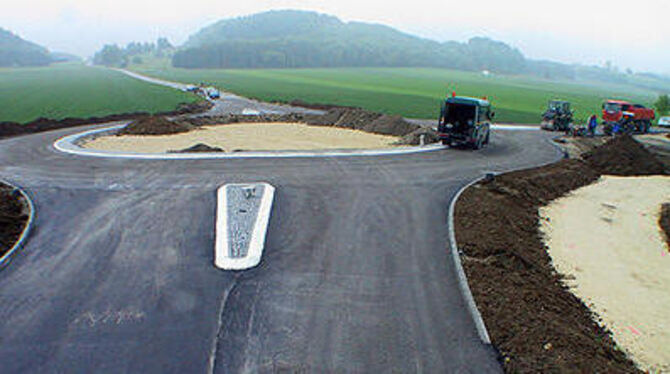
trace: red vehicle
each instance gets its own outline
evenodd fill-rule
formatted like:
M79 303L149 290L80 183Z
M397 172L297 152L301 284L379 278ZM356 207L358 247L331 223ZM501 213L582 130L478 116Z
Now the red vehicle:
M610 135L613 133L647 133L651 125L651 121L655 119L655 114L654 110L645 107L639 104L633 104L625 101L617 100L608 100L603 105L602 117L605 134Z

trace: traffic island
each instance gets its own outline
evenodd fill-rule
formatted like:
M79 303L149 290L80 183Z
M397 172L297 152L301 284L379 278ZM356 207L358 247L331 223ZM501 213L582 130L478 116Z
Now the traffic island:
M96 132L95 136L80 138L79 145L93 150L141 153L156 153L183 152L200 143L229 152L250 151L299 151L332 150L385 149L403 146L421 146L435 143L439 141L437 134L432 128L407 121L399 116L391 116L359 109L347 109L342 108L331 110L323 114L305 114L297 113L285 114L241 115L231 114L223 116L181 118L149 117L139 119L112 131Z
M257 266L261 260L275 192L275 188L268 183L247 183L243 184L225 184L217 190L217 206L215 256L215 266L224 270L243 270Z

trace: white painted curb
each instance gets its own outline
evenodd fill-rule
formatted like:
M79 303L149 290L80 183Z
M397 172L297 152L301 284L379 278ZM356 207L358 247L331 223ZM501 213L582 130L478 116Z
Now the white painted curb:
M32 201L28 195L23 190L11 183L4 180L0 180L3 183L17 190L21 194L28 205L29 211L29 217L27 222L18 240L13 247L8 250L0 259L0 269L6 267L10 262L15 252L22 248L30 232L33 225L35 214L35 210L34 205Z
M264 247L266 235L275 193L275 188L271 185L267 183L244 183L240 184L227 184L220 187L217 192L217 214L215 248L215 266L225 270L241 270L251 268L256 266L260 263ZM263 194L254 226L249 245L248 251L246 256L242 258L233 258L229 257L228 218L227 189L231 187L249 186L247 185L260 185L264 186Z
M189 159L234 159L257 158L299 158L332 157L376 156L409 154L427 152L447 149L447 146L439 144L424 146L403 147L386 149L319 151L280 151L266 152L208 153L125 153L83 148L76 144L83 138L102 133L109 132L122 128L126 124L122 124L83 132L62 137L55 142L53 146L56 150L74 155L109 158L161 160L166 159L180 160Z

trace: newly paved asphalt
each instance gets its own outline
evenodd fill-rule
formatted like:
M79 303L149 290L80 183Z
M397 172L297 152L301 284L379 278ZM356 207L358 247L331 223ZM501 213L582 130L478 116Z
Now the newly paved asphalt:
M49 372L111 373L128 372L238 373L243 372L500 372L494 350L480 341L460 290L448 246L447 207L458 188L487 171L501 171L547 163L561 156L548 142L549 134L538 131L495 132L490 147L478 152L451 149L415 155L298 159L189 160L139 160L90 158L59 153L51 145L58 137L84 130L80 128L0 140L0 176L23 187L36 202L36 224L27 244L0 273L0 371L4 373ZM215 189L223 183L265 180L278 188L264 255L258 268L241 272L224 272L214 267Z

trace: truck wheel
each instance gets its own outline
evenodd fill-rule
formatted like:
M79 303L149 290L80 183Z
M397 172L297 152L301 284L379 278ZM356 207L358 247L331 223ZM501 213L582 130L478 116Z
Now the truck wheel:
M478 138L472 145L472 146L474 150L478 150L482 148L482 142L483 142L482 138Z

